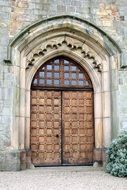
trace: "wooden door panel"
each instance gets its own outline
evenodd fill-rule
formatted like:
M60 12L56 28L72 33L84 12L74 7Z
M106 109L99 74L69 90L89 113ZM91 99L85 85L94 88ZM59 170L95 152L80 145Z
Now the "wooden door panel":
M61 92L49 91L41 91L37 90L31 92L31 141L32 161L34 165L52 165L61 164Z
M92 92L75 91L66 91L68 92L63 92L62 99L62 114L63 130L62 128L63 134L63 163L66 164L75 164L73 165L80 164L87 164L85 165L92 163L93 157L93 145L94 141L93 134L93 105Z
M61 161L61 154L62 156L63 164L87 164L92 163L93 157L93 148L94 140L93 135L94 137L93 130L93 107L92 92L74 91L69 91L63 92L62 101L61 100L61 92L53 91L42 91L36 90L38 91L32 91L31 98L31 141L32 161L34 165L58 165L62 164ZM62 135L61 132L61 122L62 124ZM61 113L62 115L62 123L61 120Z

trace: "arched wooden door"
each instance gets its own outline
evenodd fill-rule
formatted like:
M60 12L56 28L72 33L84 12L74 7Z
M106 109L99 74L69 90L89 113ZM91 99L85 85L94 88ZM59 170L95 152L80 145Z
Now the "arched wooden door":
M87 165L92 164L93 160L94 137L93 118L93 95L92 84L90 79L87 73L77 64L73 61L65 57L57 57L49 61L39 68L34 77L31 88L31 153L32 163L37 166L50 165Z

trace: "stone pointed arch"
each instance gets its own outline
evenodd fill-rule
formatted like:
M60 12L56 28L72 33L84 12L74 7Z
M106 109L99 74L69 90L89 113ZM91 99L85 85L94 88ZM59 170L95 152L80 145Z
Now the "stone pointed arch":
M92 81L94 89L94 115L95 121L94 120L95 129L95 140L94 161L102 161L102 153L104 148L108 147L111 141L111 102L110 75L110 71L112 68L115 69L120 66L120 57L121 51L118 45L105 33L100 29L87 21L80 19L76 17L68 16L59 16L37 22L23 30L10 44L8 54L8 58L6 62L10 61L14 68L16 77L16 83L14 99L17 106L14 113L15 117L14 122L12 126L12 146L15 150L17 148L21 150L21 164L24 168L24 163L30 165L30 158L29 154L30 146L30 90L32 79L38 68L48 60L56 56L63 55L67 56L75 61L83 67L88 73ZM17 132L15 132L15 128L18 128ZM13 140L17 138L17 141Z

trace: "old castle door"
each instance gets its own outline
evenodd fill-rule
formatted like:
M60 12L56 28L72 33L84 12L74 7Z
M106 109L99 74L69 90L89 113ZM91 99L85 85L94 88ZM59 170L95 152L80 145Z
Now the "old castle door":
M92 84L90 79L87 73L78 64L71 60L65 57L57 57L51 60L50 60L40 67L34 76L31 88L31 151L31 155L32 162L35 166L56 165L87 165L92 164L93 158L94 139L93 116L93 93Z

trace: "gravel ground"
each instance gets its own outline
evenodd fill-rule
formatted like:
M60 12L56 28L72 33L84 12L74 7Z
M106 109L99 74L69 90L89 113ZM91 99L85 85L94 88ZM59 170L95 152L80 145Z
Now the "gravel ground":
M44 167L46 168L39 168L28 170L17 172L0 172L0 190L127 190L127 178L117 178L103 172L102 168L96 169L92 167L56 167L48 168Z

